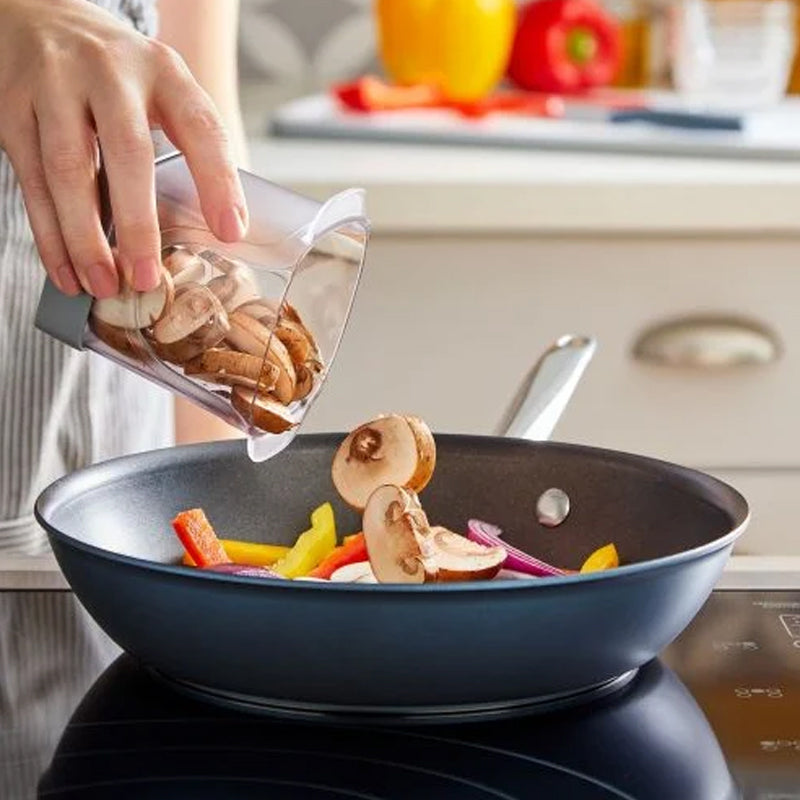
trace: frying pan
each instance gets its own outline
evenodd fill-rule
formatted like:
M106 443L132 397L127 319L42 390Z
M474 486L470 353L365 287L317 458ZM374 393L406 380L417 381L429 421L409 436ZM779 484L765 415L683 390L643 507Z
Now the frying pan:
M615 570L542 579L409 585L320 583L266 580L205 572L178 565L182 550L169 522L180 509L203 506L220 536L289 544L308 526L310 511L326 499L333 503L340 535L360 530L360 518L340 502L329 475L333 454L346 434L300 435L285 452L261 465L250 462L242 442L230 441L157 450L100 463L57 480L39 496L35 509L66 579L87 610L117 644L174 687L214 703L304 720L448 723L530 713L585 701L623 686L685 628L706 601L749 518L748 504L734 488L697 471L642 456L536 439L548 437L595 349L591 337L563 337L544 353L510 407L504 426L512 436L436 435L437 469L420 499L431 521L462 532L471 517L499 525L507 541L549 562L576 569L589 552L613 540L625 563Z

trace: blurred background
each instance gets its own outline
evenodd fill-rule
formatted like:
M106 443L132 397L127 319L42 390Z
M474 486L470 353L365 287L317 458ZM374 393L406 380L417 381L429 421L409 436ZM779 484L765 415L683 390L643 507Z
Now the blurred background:
M351 186L364 186L373 230L362 286L331 378L305 424L307 430L346 430L373 414L393 410L419 413L438 431L494 433L524 376L550 342L566 332L596 336L599 349L553 438L646 454L706 470L734 484L753 503L754 523L739 545L738 554L768 557L800 556L800 542L792 526L800 493L800 355L798 244L800 240L800 85L796 4L791 0L542 0L514 4L501 0L243 0L240 46L241 94L255 172L320 199Z

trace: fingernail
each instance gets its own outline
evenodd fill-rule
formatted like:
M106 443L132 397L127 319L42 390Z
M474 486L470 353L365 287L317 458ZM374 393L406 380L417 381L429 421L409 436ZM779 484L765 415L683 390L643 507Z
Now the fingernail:
M59 287L62 292L70 296L74 296L80 292L81 288L76 276L72 267L67 264L57 269L57 282Z
M230 207L222 212L219 222L221 238L225 241L232 241L240 239L244 234L246 230L246 213L240 207Z
M95 264L89 268L88 273L89 282L92 294L99 299L115 296L118 292L119 287L116 272L111 270L106 264Z
M161 269L159 263L153 258L147 257L136 260L134 263L133 274L133 288L137 291L143 292L155 289L161 283Z

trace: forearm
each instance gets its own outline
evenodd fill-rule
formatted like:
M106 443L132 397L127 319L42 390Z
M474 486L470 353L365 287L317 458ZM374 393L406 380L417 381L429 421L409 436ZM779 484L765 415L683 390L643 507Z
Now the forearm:
M198 82L210 96L221 116L226 127L238 165L246 168L249 163L239 101L237 55L239 1L235 0L159 0L160 24L158 38L180 53ZM186 400L175 398L175 437L178 444L242 437L238 430Z
M198 83L207 91L226 125L238 165L247 168L249 161L239 99L238 76L238 34L239 0L158 0L160 21L158 38L175 49L183 57Z

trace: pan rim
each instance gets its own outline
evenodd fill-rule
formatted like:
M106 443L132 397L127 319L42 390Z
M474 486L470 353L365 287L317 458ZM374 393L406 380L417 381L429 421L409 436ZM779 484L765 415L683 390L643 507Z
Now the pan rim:
M34 516L50 537L65 545L106 561L111 560L134 568L162 573L190 580L209 580L236 586L251 585L281 591L363 592L385 594L442 594L502 591L540 591L561 586L632 577L696 560L731 546L745 531L751 520L751 509L745 497L731 485L702 471L652 457L606 448L554 441L532 442L527 440L475 434L435 433L436 441L456 441L484 446L502 443L565 451L600 459L604 457L636 467L648 467L659 472L662 479L671 476L695 482L726 495L730 508L714 504L732 519L733 527L727 533L691 549L598 572L571 574L526 580L514 578L467 582L408 584L335 583L298 580L274 580L198 570L178 564L170 564L118 553L76 539L51 525L46 516L76 498L75 491L67 498L61 497L71 485L83 481L86 485L85 491L98 488L131 473L137 461L146 463L168 450L172 463L193 460L206 451L245 449L245 440L230 440L182 445L120 456L91 465L56 479L39 494L34 505ZM347 434L335 433L299 434L287 450L324 444L337 445ZM706 502L713 502L708 498L699 497Z

